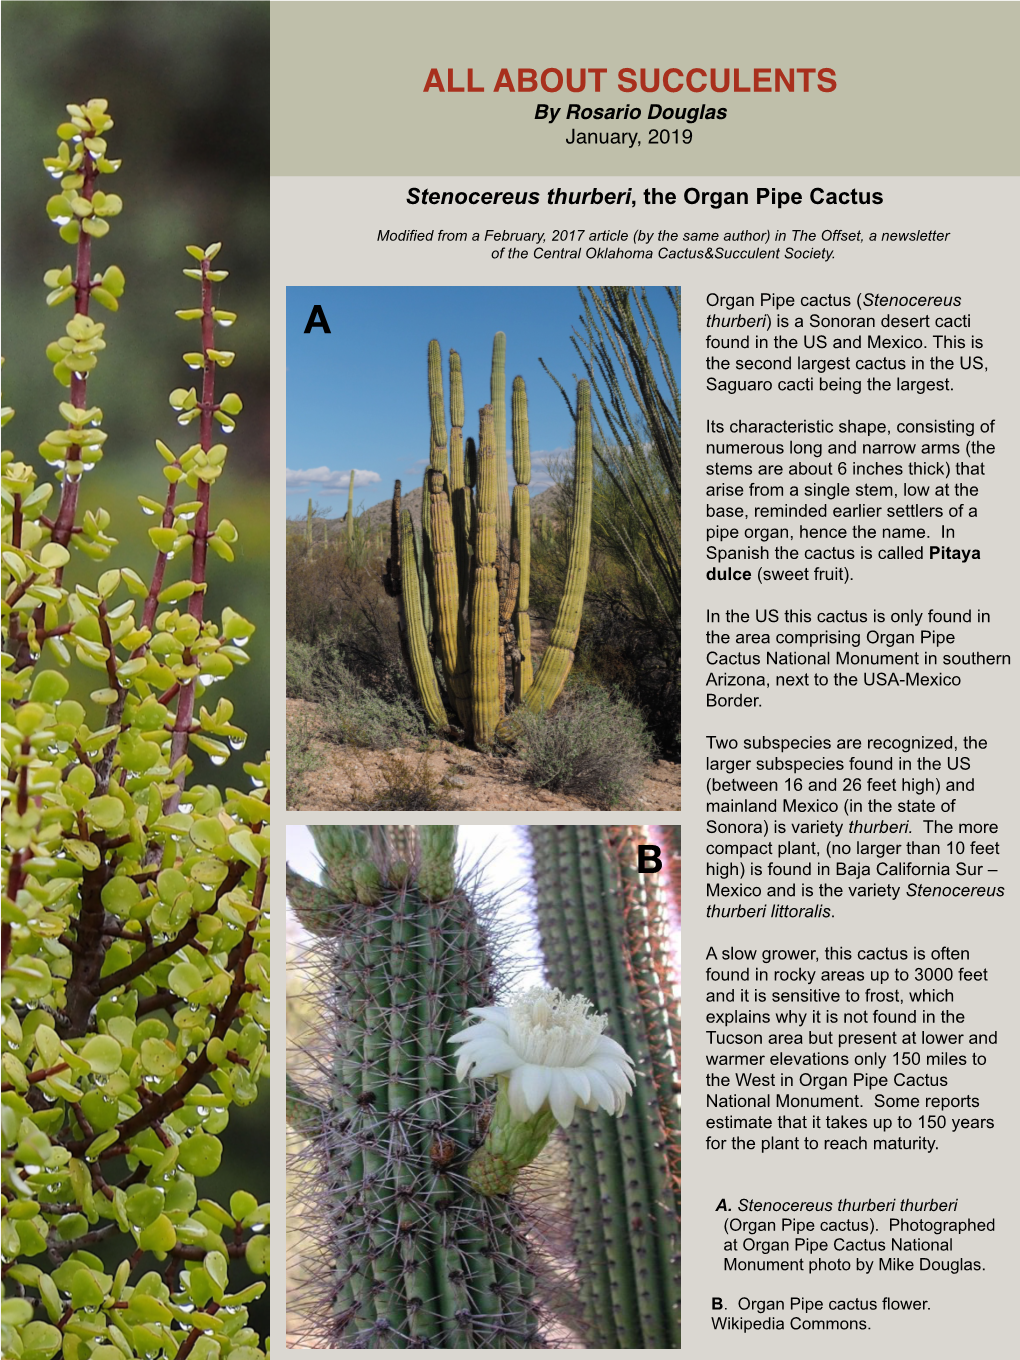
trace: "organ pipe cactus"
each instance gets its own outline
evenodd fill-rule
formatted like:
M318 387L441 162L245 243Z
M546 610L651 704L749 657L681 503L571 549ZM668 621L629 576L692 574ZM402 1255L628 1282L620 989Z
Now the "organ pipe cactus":
M480 410L479 444L463 436L464 402L461 359L455 350L449 356L451 433L448 441L439 342L431 340L428 350L428 384L431 432L429 466L424 475L421 527L423 540L417 561L422 608L409 613L401 584L403 535L395 527L384 582L390 593L403 600L401 627L406 653L431 725L440 729L455 719L474 746L484 748L508 734L507 662L512 663L512 701L539 712L549 709L560 696L572 663L580 626L589 561L592 484L591 400L587 380L578 385L575 443L574 502L566 584L554 628L536 675L533 668L529 609L531 545L529 429L525 383L520 376L513 380L511 421L515 485L511 511L506 456L505 335L497 333L493 348L490 402ZM400 521L400 483L395 484L392 523Z
M473 1189L466 1170L482 1138L488 1111L474 1085L457 1079L450 1039L462 1026L469 1008L493 1004L493 963L475 905L457 876L455 827L311 827L325 869L321 887L290 874L287 888L298 916L315 938L310 957L317 964L328 1035L320 1031L319 1075L302 1085L290 1078L287 1103L292 1129L310 1141L318 1172L306 1179L307 1199L322 1228L324 1255L319 1321L325 1316L328 1343L345 1348L507 1349L541 1347L521 1207L513 1195L485 1196Z
M572 663L579 633L590 558L592 485L592 442L590 389L587 380L578 382L573 515L566 581L555 624L534 681L523 697L525 705L534 713L549 709L561 693Z
M549 982L566 993L581 992L614 1018L614 1032L636 1066L635 1092L618 1119L603 1112L573 1122L566 1132L571 1166L572 1202L581 1297L589 1346L611 1348L672 1348L680 1346L679 1012L670 971L666 910L656 874L638 874L636 864L640 827L530 827L539 926Z
M513 619L519 657L514 662L514 701L519 704L532 685L533 676L529 606L530 596L531 522L529 484L530 480L530 453L526 390L523 377L514 378L512 396L512 447L516 485L513 492L511 557L519 563L519 581L515 613Z

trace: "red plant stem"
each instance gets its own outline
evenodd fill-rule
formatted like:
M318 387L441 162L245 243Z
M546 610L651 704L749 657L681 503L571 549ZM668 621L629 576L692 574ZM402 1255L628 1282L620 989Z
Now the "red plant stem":
M61 502L51 535L52 541L67 546L73 530L81 475L80 470L72 477L70 463L81 460L81 446L73 445L68 448L62 485ZM87 316L89 312L92 237L81 225L77 248L75 283L75 315ZM81 196L90 202L93 198L97 168L91 153L83 147L82 175L84 181L80 191ZM70 391L71 404L80 409L86 408L87 398L87 376L72 372ZM55 580L59 586L62 577L62 571L57 571Z
M209 350L213 348L214 328L211 281L208 276L209 260L201 260L203 381L200 408L200 446L207 453L212 444L213 413L215 409L215 361L209 357ZM192 565L191 579L198 586L205 584L209 530L210 483L200 479L198 486L199 507L193 532ZM193 728L196 682L192 679L181 688L171 743L171 767L187 753L189 735ZM180 801L185 776L182 770L177 777L177 789L164 803L164 812L168 814L176 811ZM203 620L204 590L193 591L189 604L189 612L200 624ZM186 663L191 660L190 650L183 656Z
M80 445L70 445L67 451L61 488L61 499L57 515L51 529L51 540L66 547L75 529L74 522L82 473L79 468L72 476L71 463L80 462L81 450ZM89 315L92 236L80 225L77 246L75 280L75 315ZM92 201L98 169L91 153L83 146L81 197ZM80 409L86 408L87 399L87 376L71 372L70 397L72 405ZM14 632L16 615L12 615L12 638L17 637L19 644L14 668L20 671L32 665L35 660L27 644L27 636ZM37 629L43 628L45 608L40 605L34 614ZM63 567L54 572L54 585L61 586Z
M166 552L158 552L149 589L143 609L141 624L142 628L152 629L158 605L158 596L162 589L166 565L168 557ZM172 527L174 520L174 508L176 496L177 483L170 483L168 490L161 523L164 528ZM142 654L146 646L143 642L132 655L137 656Z

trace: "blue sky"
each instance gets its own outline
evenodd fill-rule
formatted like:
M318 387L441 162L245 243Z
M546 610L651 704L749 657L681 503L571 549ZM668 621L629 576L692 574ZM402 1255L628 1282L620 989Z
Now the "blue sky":
M420 484L428 455L427 343L434 337L442 344L448 420L449 408L447 352L452 347L461 354L467 420L464 434L477 433L477 409L488 401L492 338L499 329L507 335L507 385L521 373L528 389L533 495L549 484L541 455L571 450L574 428L563 399L538 362L540 356L570 392L574 374L583 372L569 337L582 309L577 290L571 287L289 287L287 291L287 515L303 516L310 496L327 515L345 513L349 470L356 468L355 504L366 508L391 496L394 478L401 477L406 491ZM679 341L664 288L647 290L679 379ZM328 336L319 328L303 334L315 303L321 306L331 329Z

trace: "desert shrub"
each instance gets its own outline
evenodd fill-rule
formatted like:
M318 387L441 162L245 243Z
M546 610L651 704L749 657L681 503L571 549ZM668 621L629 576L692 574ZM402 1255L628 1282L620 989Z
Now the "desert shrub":
M423 753L415 762L393 754L385 756L380 763L379 781L367 791L355 781L351 807L359 811L393 811L426 812L458 810L459 804L448 796L440 778L430 767L427 753Z
M321 758L315 750L314 741L318 734L313 727L307 713L299 713L287 719L287 746L286 779L287 808L294 809L309 796L308 778L321 764Z
M309 700L313 698L313 671L315 652L313 645L288 637L286 644L286 693L289 698Z
M536 715L523 708L514 713L514 729L517 751L525 766L525 776L534 785L570 794L599 807L634 806L642 777L650 762L654 746L636 707L619 695L582 682L568 689L552 713Z
M309 554L302 540L288 541L287 583L287 642L307 644L341 662L357 680L387 700L403 697L415 700L415 688L403 660L396 602L387 596L381 582L381 565L377 559L363 569L352 569L343 543Z
M398 745L417 745L425 735L424 719L413 699L403 693L389 697L362 681L345 660L347 653L341 634L334 634L313 645L289 638L287 644L287 692L289 697L305 699L322 705L321 734L324 739L339 743L386 750Z

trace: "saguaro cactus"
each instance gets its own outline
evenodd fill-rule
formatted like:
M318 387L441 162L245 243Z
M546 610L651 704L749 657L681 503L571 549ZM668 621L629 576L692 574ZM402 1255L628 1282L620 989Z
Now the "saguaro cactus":
M619 1039L636 1064L637 1074L633 1099L618 1120L601 1112L568 1128L575 1241L588 1344L594 1347L625 1348L679 1347L680 1339L679 1013L672 989L665 908L655 877L635 871L640 828L560 827L530 827L539 924L549 982L566 992L580 991L620 1021Z
M429 342L428 379L431 433L429 466L424 477L421 527L423 540L418 566L423 584L421 618L425 636L406 641L409 663L419 684L430 723L441 728L452 713L475 746L489 746L496 735L507 735L507 657L512 662L514 703L526 703L534 712L550 708L560 695L571 665L579 631L588 569L592 482L591 402L587 381L578 384L574 508L566 585L552 636L536 677L533 673L529 608L531 544L529 432L525 383L519 375L513 382L512 439L516 483L511 510L506 464L505 336L500 332L494 341L491 380L492 401L480 410L479 446L463 438L464 402L460 355L450 352L451 437L448 445L439 342ZM401 557L396 529L384 581L392 595L401 596ZM413 657L438 656L447 694L438 689L444 717L438 718L433 693L435 666L422 671ZM394 495L393 524L399 516L399 483ZM404 607L401 624L405 633L413 624Z
M346 521L346 526L348 547L352 545L354 534L354 493L355 469L351 469L350 474Z
M326 1329L330 1343L347 1348L505 1349L541 1347L520 1210L513 1196L485 1197L471 1188L465 1167L483 1132L484 1113L470 1084L457 1081L449 1038L461 1026L469 1006L487 1006L494 1000L492 960L471 899L456 879L454 827L312 827L326 869L322 887L290 875L287 887L299 918L316 937L313 951L330 1029L317 1084L288 1083L288 1113L295 1130L311 1139L321 1168L307 1194L324 1233Z

